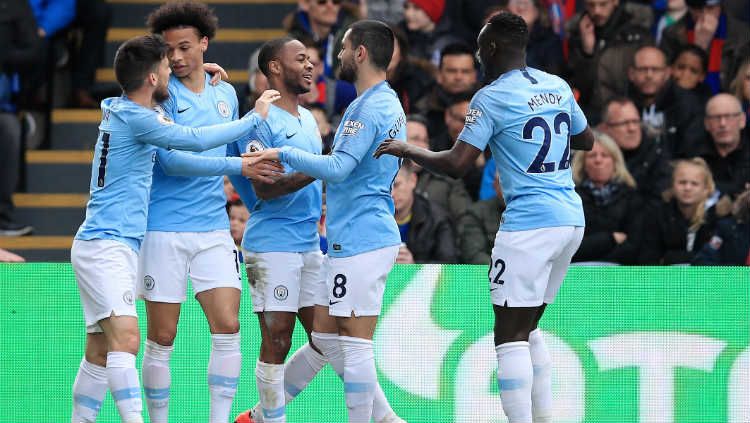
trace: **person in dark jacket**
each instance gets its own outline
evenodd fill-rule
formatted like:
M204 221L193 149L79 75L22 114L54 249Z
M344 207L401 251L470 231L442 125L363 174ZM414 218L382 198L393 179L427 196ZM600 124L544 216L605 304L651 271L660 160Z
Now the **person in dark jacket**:
M719 220L714 234L693 259L692 265L743 265L750 266L750 188L736 198L733 207L732 216Z
M592 150L578 153L573 159L572 168L573 178L576 183L576 191L582 200L586 222L585 232L581 245L573 258L572 262L606 262L622 264L633 264L637 262L643 229L643 203L635 188L636 184L626 167L621 151L613 139L606 134L595 132L596 139Z
M640 264L660 265L689 264L696 254L710 239L716 228L716 212L713 206L707 208L707 203L715 189L711 170L702 158L678 160L673 171L671 196L650 214L645 225L644 236L639 259Z
M455 243L455 236L451 222L446 211L440 207L414 192L417 182L417 176L411 166L407 164L400 169L393 183L392 193L395 209L395 218L401 232L402 246L397 258L396 263L457 263L457 254Z
M466 264L485 264L490 263L491 253L500 223L502 214L506 207L502 194L502 189L499 179L499 174L495 172L493 180L493 187L496 195L491 198L479 201L471 205L458 223L460 256L460 262Z
M640 116L632 100L623 97L610 100L605 107L602 114L603 120L599 128L614 140L622 152L628 170L635 180L637 189L644 201L653 203L661 201L662 192L670 186L671 172L669 165L670 154L659 141L647 137L642 128Z
M681 88L670 79L670 70L664 53L654 46L646 45L636 51L632 65L628 70L628 77L630 82L628 94L640 112L643 125L647 135L661 142L675 158L687 158L695 156L701 140L701 119L703 115L703 105L699 96L692 92Z
M569 56L568 61L572 83L580 92L581 96L579 101L591 124L596 125L599 121L599 114L604 103L612 97L623 95L627 88L627 69L632 60L635 49L651 40L648 23L637 22L618 0L584 1L586 10L569 21Z
M411 57L408 53L408 42L404 33L397 28L392 28L397 41L394 45L393 57L387 69L387 80L397 95L405 113L408 115L415 111L415 105L422 97L433 89L436 83L435 78L436 68L428 61Z

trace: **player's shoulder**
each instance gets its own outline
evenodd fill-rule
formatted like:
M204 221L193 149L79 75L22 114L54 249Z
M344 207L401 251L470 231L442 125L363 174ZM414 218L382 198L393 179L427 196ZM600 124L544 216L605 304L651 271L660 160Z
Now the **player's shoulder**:
M222 80L216 85L214 87L215 90L227 99L231 101L235 104L237 103L237 96L236 91L233 85L227 82Z

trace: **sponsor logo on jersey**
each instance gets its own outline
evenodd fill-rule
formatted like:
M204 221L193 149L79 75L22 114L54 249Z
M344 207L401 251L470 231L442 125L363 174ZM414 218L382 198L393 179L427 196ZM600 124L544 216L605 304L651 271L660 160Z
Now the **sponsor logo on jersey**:
M465 125L470 125L476 122L478 118L481 118L482 114L481 110L477 109L470 108L467 112L465 116Z
M364 123L354 120L348 120L344 122L344 125L341 136L353 136L358 133L360 129L364 128Z

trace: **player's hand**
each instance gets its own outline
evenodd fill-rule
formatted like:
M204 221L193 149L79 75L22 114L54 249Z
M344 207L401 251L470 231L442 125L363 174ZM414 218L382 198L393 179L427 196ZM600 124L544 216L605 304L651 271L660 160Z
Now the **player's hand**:
M595 26L592 20L588 14L584 14L581 18L579 22L579 29L581 37L582 48L585 53L589 55L593 54L596 40L595 30Z
M399 251L396 259L396 263L401 264L414 264L414 260L413 256L411 252L408 248L405 243L402 243L399 249Z
M225 81L229 81L229 77L227 72L219 65L215 63L203 63L203 70L213 76L210 81L210 83L213 87L223 80Z
M244 154L240 155L244 158L251 158L261 160L270 161L274 161L279 162L279 153L280 151L277 147L268 149L246 153L242 153Z
M284 174L284 167L279 162L273 161L265 161L259 158L247 157L242 157L242 175L245 177L255 181L268 184L272 184L282 177Z
M263 92L260 97L256 100L254 110L257 113L264 119L266 118L270 109L270 105L274 102L281 98L280 93L276 90L270 89Z
M387 139L380 144L376 150L373 155L376 159L381 157L384 154L392 155L398 157L406 157L406 154L410 146L408 143L399 140L391 139Z
M613 232L613 234L612 235L615 241L618 245L621 244L627 240L627 234L622 232Z

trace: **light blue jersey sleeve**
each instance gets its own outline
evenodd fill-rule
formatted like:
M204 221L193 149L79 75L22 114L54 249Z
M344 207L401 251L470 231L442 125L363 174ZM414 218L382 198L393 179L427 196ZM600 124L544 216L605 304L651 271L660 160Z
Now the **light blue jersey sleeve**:
M475 147L481 151L484 151L495 132L494 123L491 114L487 112L490 108L485 100L485 91L479 91L471 100L465 119L465 126L458 138L459 140L467 143ZM497 109L492 111L497 114Z
M176 149L194 151L203 151L215 148L225 144L231 143L256 127L261 119L257 114L253 113L241 119L227 123L194 128L178 125L156 112L144 108L142 112L134 114L128 122L134 136L137 141L168 149Z
M358 159L345 152L334 152L327 156L311 154L293 147L285 146L280 149L279 157L282 161L287 163L296 170L311 177L328 182L338 183L344 181L358 164Z
M242 201L250 211L252 211L257 200L257 197L255 193L250 180L238 174L233 175L229 174L228 177ZM231 157L235 157L239 158L240 154L241 154L239 149L238 142L234 142L227 146L227 155Z
M587 120L583 112L574 97L571 92L570 100L571 104L571 124L570 133L573 135L578 135L584 131L588 125Z
M242 157L209 157L192 154L177 150L172 150L158 149L156 159L165 174L172 176L210 176L233 175L241 175L242 171Z

